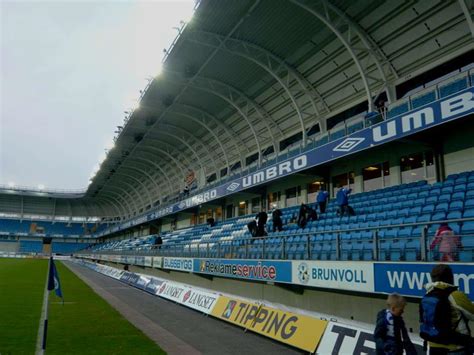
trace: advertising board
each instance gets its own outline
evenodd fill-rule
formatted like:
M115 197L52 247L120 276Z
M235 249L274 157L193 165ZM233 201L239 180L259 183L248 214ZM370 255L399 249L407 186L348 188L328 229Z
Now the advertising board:
M374 263L374 270L375 292L388 293L396 292L405 295L422 297L425 293L424 285L431 282L430 272L436 264L432 263L400 263ZM458 286L460 290L466 293L470 299L474 299L474 264L468 264L454 263L450 265L454 274L454 283Z
M252 280L291 283L291 269L292 265L290 261L280 261L266 260L262 261L256 260L230 259L194 259L194 272L208 274L218 276Z
M257 333L310 352L314 352L324 332L328 321L317 319L302 315L273 308L267 306L238 299L220 296L211 314L216 317L223 320L237 325Z
M373 267L371 262L323 261L292 261L292 283L297 284L314 287L330 288L366 292L374 292Z
M164 257L163 260L163 268L166 269L191 272L193 271L193 259L189 258L182 258Z

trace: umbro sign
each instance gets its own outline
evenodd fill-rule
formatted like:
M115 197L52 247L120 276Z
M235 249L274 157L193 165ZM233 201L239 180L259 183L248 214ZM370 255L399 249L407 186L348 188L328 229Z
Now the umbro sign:
M355 137L353 138L347 138L339 144L334 148L333 147L333 151L346 152L348 152L354 149L361 143L366 139L364 138L359 138Z

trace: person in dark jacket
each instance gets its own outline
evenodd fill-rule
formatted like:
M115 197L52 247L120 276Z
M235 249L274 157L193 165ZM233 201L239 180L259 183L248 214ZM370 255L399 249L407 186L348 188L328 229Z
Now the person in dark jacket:
M277 209L275 209L272 213L273 228L273 232L277 231L275 230L282 231L283 227L282 218L282 214L281 210Z
M308 207L309 210L308 215L308 220L311 221L316 221L318 220L318 216L316 211L317 210L310 207Z
M257 223L257 232L256 236L258 237L262 237L266 235L265 228L265 227L268 217L267 213L265 211L261 211L256 215Z
M344 187L341 187L337 193L336 196L337 203L339 207L338 212L340 217L344 216L344 215L347 211L347 214L352 215L354 214L352 208L349 206L348 201L348 195L351 193L352 189Z
M255 238L257 235L257 225L256 220L251 220L247 225L248 230L250 233L252 238Z
M416 350L410 339L402 316L406 303L405 299L401 296L395 293L388 295L387 302L387 308L380 311L377 315L377 320L374 334L374 338L376 345L376 355L403 355L405 349L407 355L413 355L417 354Z
M316 202L318 203L320 211L320 213L325 213L328 199L329 197L329 193L323 188L322 187L317 196L317 198Z
M155 238L154 242L155 248L161 249L161 247L163 243L162 237L159 235L156 237Z
M305 228L305 227L307 223L307 217L308 207L303 203L302 203L299 211L298 220L297 225L298 223L299 228Z

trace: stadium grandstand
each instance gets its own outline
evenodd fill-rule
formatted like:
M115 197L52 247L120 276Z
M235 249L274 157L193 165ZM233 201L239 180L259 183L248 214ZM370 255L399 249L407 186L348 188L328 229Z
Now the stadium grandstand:
M397 292L408 299L405 321L412 337L419 344L417 307L431 268L440 261L451 263L457 286L474 300L474 39L473 2L469 0L411 1L242 0L238 1L198 0L192 21L181 24L178 36L164 54L161 73L143 88L139 107L128 113L103 164L83 191L36 190L26 187L0 186L0 253L6 255L68 254L79 264L165 298L287 344L283 351L298 349L313 353L374 353L372 334L376 312L383 307L387 293ZM303 323L274 334L259 326L262 304L268 315L272 309L326 322L312 341L297 338L306 329ZM165 294L174 284L218 295L214 310L194 307ZM447 224L456 243L448 254L435 245L440 227ZM261 212L269 213L264 235L253 236L247 225ZM351 189L348 202L354 212L341 215L337 195L342 186ZM317 219L297 223L302 203L317 211ZM320 210L316 198L325 189L330 195L325 213ZM283 230L273 230L272 211L281 209ZM232 301L246 311L240 320L230 318ZM244 321L247 308L252 302L260 306ZM192 345L204 353L213 353L200 344Z

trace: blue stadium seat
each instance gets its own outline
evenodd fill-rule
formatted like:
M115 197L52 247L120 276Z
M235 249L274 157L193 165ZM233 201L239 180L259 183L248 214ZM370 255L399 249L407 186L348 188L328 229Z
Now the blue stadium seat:
M474 218L474 208L470 208L472 209L468 209L464 210L463 217L464 218Z
M464 234L474 234L474 221L467 221L466 223L465 221L461 229L461 233Z
M412 104L412 108L415 109L422 106L426 105L432 102L436 101L436 92L437 91L434 90L427 92L411 100Z
M409 111L409 106L408 102L404 102L406 103L403 103L394 107L390 108L387 114L387 119L390 119L397 116L407 112Z
M443 98L450 95L460 91L466 88L467 88L468 83L467 81L467 77L463 77L456 80L448 84L439 87L439 90L440 98Z

